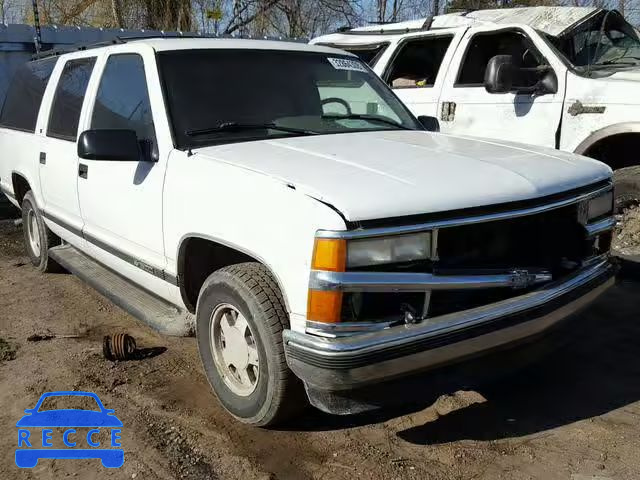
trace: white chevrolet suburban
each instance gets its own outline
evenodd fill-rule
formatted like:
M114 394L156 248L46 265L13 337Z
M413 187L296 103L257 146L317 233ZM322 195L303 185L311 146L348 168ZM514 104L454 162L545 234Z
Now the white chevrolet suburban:
M195 334L206 374L223 407L243 422L265 426L288 417L308 403L330 412L354 412L344 399L369 387L537 337L586 305L614 283L615 268L608 256L613 224L611 170L601 162L548 149L470 140L426 131L377 76L356 57L331 48L283 42L230 39L146 39L81 50L32 61L19 69L0 114L0 187L22 211L26 247L33 264L45 273L62 267L80 277L117 304L164 333L182 335Z
M311 43L337 47L358 54L387 83L414 114L438 117L441 132L528 143L581 154L603 161L615 170L616 202L620 208L640 200L640 160L637 153L640 148L640 34L620 13L592 7L528 7L451 13L421 20L357 28L315 38Z

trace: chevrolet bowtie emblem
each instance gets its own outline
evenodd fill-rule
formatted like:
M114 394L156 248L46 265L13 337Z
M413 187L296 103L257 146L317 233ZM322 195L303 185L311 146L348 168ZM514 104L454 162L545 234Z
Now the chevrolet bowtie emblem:
M532 285L536 282L536 275L531 273L527 270L513 270L511 273L511 287L515 289L521 289L526 288Z

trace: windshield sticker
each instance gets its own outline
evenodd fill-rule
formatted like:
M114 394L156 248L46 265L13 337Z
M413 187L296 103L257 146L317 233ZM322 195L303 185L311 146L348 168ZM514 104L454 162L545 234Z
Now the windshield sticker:
M367 71L364 65L360 61L351 59L341 58L327 58L327 59L335 69L342 70L365 72Z

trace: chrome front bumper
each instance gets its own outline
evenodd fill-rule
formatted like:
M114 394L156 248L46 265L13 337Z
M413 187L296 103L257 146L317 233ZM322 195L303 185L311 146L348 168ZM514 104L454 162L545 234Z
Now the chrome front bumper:
M292 371L309 386L319 390L332 391L348 390L433 368L519 342L546 331L589 304L615 283L616 267L607 259L602 259L596 263L584 267L570 276L529 293L490 305L425 320L417 324L401 325L370 333L364 333L347 337L327 338L286 330L284 334L285 350L288 364Z

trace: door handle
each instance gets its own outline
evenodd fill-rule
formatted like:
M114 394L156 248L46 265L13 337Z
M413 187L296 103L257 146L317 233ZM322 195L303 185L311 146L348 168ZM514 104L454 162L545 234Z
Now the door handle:
M80 178L87 179L88 177L88 166L84 164L80 163L79 166L78 170L78 174Z
M39 157L39 163L43 165L47 164L46 163L46 153L44 152L40 152Z

